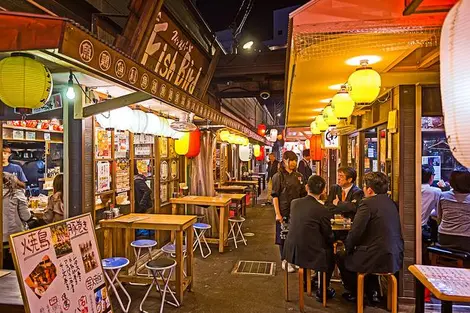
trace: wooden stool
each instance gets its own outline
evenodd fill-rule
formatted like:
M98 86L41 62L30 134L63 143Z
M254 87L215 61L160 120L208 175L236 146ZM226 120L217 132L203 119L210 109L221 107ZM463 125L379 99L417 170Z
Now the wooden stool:
M306 273L306 275L309 280L311 279L311 269L299 268L298 272L299 274L299 308L301 312L304 312L304 270ZM326 273L322 273L323 284L322 297L323 307L326 307L327 294L326 279ZM284 272L284 287L285 301L289 301L288 280L288 272L286 269ZM311 282L307 280L307 295L312 296Z
M388 284L387 305L387 309L394 313L398 312L397 304L398 298L398 291L397 280L393 273L375 273L372 275L383 276L388 276ZM357 282L357 313L363 313L364 284L364 279L367 274L362 273L358 273Z
M441 247L442 246L431 246L427 248L427 250L430 256L432 266L454 267L461 268L470 268L470 253L454 249Z

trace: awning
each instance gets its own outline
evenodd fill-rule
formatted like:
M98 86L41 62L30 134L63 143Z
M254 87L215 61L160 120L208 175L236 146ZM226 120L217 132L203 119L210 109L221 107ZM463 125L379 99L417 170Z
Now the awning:
M0 52L29 51L38 51L43 56L58 63L65 63L128 87L136 91L144 92L159 100L167 103L182 110L195 113L199 117L212 121L212 123L226 126L240 132L253 139L266 145L270 144L267 140L249 128L226 115L210 107L181 89L173 85L116 48L102 41L80 25L68 19L38 15L20 13L0 12L0 32L2 36L0 43Z

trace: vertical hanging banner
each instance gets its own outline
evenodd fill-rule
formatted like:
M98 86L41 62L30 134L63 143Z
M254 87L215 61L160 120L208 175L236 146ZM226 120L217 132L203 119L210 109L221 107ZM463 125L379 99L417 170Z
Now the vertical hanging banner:
M26 312L34 313L53 312L96 312L105 313L112 312L111 301L106 286L93 224L90 214L86 214L42 227L16 234L10 237L10 244Z

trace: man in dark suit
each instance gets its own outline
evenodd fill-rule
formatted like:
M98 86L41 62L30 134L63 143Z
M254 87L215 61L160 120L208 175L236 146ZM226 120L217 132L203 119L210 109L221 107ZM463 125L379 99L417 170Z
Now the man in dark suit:
M355 301L357 294L357 273L396 273L402 268L404 245L398 209L393 200L387 196L388 184L388 179L385 174L378 172L372 172L365 175L364 180L364 192L366 198L362 200L356 214L354 222L345 242L345 254L338 254L338 265L344 285L349 292L342 295L348 300ZM377 293L371 283L377 283L377 277L370 275L366 279L366 293L373 302L378 301Z
M306 149L304 150L303 151L303 158L299 163L297 172L298 171L303 177L303 183L306 184L309 178L313 173L310 162L311 159L310 154L310 149Z
M332 214L341 214L348 218L353 219L360 201L365 196L362 190L354 184L356 180L357 176L355 169L348 167L343 167L338 169L338 173L337 178L338 184L331 187L325 204Z
M326 181L320 176L315 175L309 177L306 188L308 194L306 197L293 200L291 204L289 232L284 246L283 257L288 262L303 268L327 273L327 285L328 287L334 267L333 246L333 234L330 221L331 214L319 200L321 196L325 191ZM335 294L335 289L329 288L327 292L327 297L332 298ZM317 300L322 299L321 291L323 287L317 291ZM310 283L310 277L305 280L306 284Z
M267 202L268 204L272 203L272 195L271 197L272 189L272 179L274 175L278 172L279 168L279 161L276 160L276 157L274 153L270 153L269 155L268 170L267 168L268 173L267 184L268 184L267 197Z

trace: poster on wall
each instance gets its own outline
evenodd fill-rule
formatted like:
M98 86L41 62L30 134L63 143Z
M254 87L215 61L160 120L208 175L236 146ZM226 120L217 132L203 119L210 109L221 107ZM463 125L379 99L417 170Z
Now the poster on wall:
M97 128L96 133L95 131L96 136L95 141L95 149L96 157L99 158L111 158L111 132L105 129L103 129Z
M432 166L434 169L435 175L434 180L437 181L441 180L441 157L439 156L423 156L422 158L422 162L423 166L425 164Z
M116 130L115 135L115 157L118 158L126 158L128 157L129 145L129 136L127 132L117 132Z
M101 162L97 162L97 193L104 192L110 190L111 184L111 182L110 163L106 161L99 161Z
M26 311L32 313L55 312L96 312L105 313L112 312L111 303L105 283L105 278L101 264L93 223L90 213L63 221L10 236L10 241L19 283Z
M167 158L168 156L168 138L164 137L160 137L162 138L159 138L159 144L160 158Z

